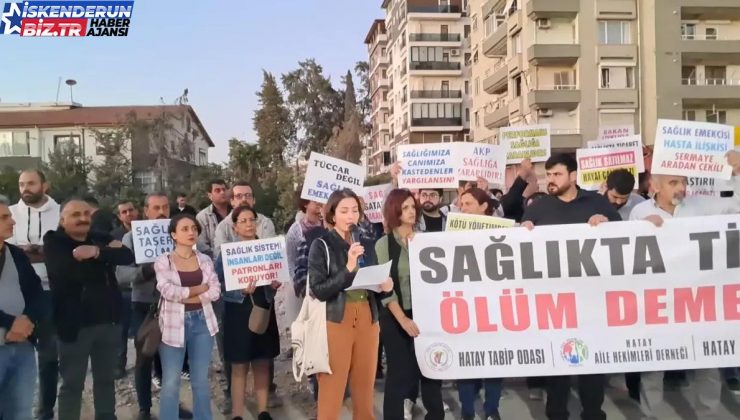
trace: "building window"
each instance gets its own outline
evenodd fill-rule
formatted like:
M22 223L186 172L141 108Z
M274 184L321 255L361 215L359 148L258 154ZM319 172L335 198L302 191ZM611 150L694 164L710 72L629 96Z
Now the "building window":
M706 121L712 123L726 124L726 111L722 110L723 111L717 110L705 110L706 117Z
M554 74L554 85L556 90L564 89L568 89L572 88L570 77L571 71L560 71L555 73Z
M472 29L473 31L477 31L478 27L478 18L477 14L472 16Z
M479 95L479 90L480 92L479 85L479 78L475 78L474 83L474 93L475 95Z
M512 44L512 53L515 54L521 54L522 51L521 34L520 32L512 36L511 40Z
M384 57L387 55L387 50L384 46L382 49L381 47L381 56Z
M25 132L0 132L0 157L9 156L30 156L30 137L29 132L23 131Z
M208 164L208 154L207 150L201 149L199 149L199 165L204 166Z
M479 113L476 111L474 114L474 124L476 128L479 127L480 123L479 118Z
M633 89L635 86L634 67L601 67L601 73L600 88L605 89Z
M687 40L691 40L695 39L696 29L696 25L692 23L682 23L681 25L681 29L682 39Z
M449 134L443 134L442 136L441 134L442 143L449 143L453 142L453 135Z
M694 110L684 110L683 113L682 119L686 121L696 121L696 111Z
M470 110L471 109L467 108L465 110L465 122L470 122Z
M153 172L148 171L146 172L136 172L134 178L136 184L143 192L148 193L153 192L156 188L156 180Z
M513 84L514 82L514 97L518 97L517 98L522 96L522 77L523 76L519 75L514 78Z
M717 34L717 30L718 29L709 27L705 29L705 39L708 40L717 40L718 38Z
M599 21L599 40L600 44L629 44L631 39L630 32L630 22L628 21L609 20Z
M466 80L464 83L464 91L467 96L469 93L469 81Z
M80 135L54 135L53 140L54 149L64 145L69 145L74 147L76 151L82 150L81 145L81 139Z

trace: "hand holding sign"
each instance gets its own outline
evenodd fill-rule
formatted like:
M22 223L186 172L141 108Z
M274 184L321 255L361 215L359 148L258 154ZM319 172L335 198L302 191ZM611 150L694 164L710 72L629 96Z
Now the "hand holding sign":
M733 175L740 175L740 152L735 150L727 152L726 156L728 164L733 168Z

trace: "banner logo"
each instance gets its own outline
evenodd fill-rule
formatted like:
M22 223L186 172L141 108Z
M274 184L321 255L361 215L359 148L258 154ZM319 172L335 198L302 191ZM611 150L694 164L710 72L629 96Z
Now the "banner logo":
M0 34L11 35L19 35L25 37L123 37L128 35L134 5L134 1L81 1L41 1L37 0L13 3L5 3L0 18Z
M565 341L561 346L561 355L563 359L572 366L581 366L588 358L588 347L584 342L576 338L572 338Z
M428 347L426 353L426 357L427 365L432 369L436 371L443 371L448 369L452 364L453 352L451 348L445 344L441 343L436 343Z

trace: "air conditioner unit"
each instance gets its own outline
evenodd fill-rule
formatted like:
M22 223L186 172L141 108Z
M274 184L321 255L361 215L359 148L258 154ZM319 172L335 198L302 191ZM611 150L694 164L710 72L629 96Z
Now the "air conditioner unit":
M540 29L547 29L551 28L551 20L547 18L539 18L541 19L537 19L537 28Z
M539 118L540 117L551 117L553 114L552 110L547 108L541 108L543 109L539 109L537 114Z
M451 49L450 52L450 56L451 56L455 57L460 56L460 50L458 49Z

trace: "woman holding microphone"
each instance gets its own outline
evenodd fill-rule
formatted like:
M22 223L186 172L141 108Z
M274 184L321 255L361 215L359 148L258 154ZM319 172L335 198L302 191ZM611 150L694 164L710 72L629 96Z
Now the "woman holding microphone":
M372 246L363 246L357 226L362 216L362 206L356 194L347 188L331 194L325 206L326 221L331 227L328 233L312 243L309 253L309 273L308 280L310 293L320 301L326 302L327 336L331 374L319 374L318 420L339 420L345 389L349 380L349 384L353 408L353 420L374 420L374 386L377 364L379 336L377 293L367 290L346 291L352 284L357 271L362 266L374 265L376 261ZM393 290L393 282L389 277L380 285L384 294Z

